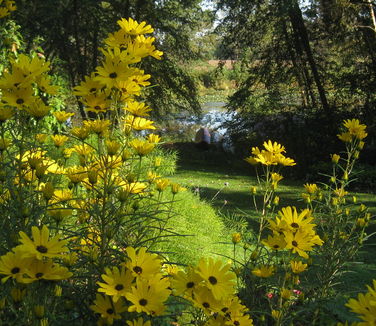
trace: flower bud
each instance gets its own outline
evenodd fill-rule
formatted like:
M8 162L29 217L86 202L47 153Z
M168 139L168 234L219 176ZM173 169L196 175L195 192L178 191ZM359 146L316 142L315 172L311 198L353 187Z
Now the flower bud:
M241 234L239 233L233 233L232 236L232 240L233 244L236 244L240 242L241 240Z
M338 154L332 154L331 157L331 159L334 164L338 164L340 157Z
M45 307L42 305L36 305L33 310L35 315L38 319L42 319L44 317L45 313Z

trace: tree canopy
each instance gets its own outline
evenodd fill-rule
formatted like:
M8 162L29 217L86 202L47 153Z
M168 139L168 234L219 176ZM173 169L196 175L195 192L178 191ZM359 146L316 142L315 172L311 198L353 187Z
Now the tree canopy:
M159 1L145 0L110 0L106 1L78 0L43 1L33 0L21 0L17 2L18 9L14 16L22 28L25 38L29 41L28 48L32 48L34 40L38 39L43 48L48 59L58 58L62 60L72 85L76 85L97 66L100 55L99 47L103 38L111 31L115 29L117 20L123 17L131 17L138 21L145 21L154 27L158 42L157 47L164 52L163 60L157 65L148 60L141 66L153 76L152 84L156 86L148 90L148 97L157 115L162 115L166 112L176 111L180 108L198 111L197 90L188 71L184 70L179 62L198 57L200 53L199 48L193 49L191 38L202 28L203 24L210 25L214 18L209 10L203 10L199 0L178 1L174 0Z

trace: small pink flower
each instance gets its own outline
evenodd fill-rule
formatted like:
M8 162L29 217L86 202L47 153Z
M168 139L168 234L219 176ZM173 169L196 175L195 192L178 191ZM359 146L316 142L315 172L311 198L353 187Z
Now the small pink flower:
M273 297L273 294L271 293L267 293L266 296L270 299L274 298Z
M295 289L293 289L293 293L297 294L295 295L299 295L303 292L302 291Z

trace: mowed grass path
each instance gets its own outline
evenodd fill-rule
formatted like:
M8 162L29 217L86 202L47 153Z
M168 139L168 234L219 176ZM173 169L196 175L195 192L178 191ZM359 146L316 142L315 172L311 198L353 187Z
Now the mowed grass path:
M251 227L258 215L254 207L249 187L258 185L254 173L254 168L244 161L235 158L231 155L215 149L204 152L196 148L193 143L175 143L172 147L178 151L178 167L175 175L170 178L188 188L203 200L211 204L219 214L248 220ZM356 262L350 264L349 268L350 272L346 274L342 287L346 292L366 290L364 284L370 283L372 279L376 279L376 236L372 236L362 249ZM292 205L299 207L305 207L301 195L304 190L304 181L289 180L286 176L280 183L277 194L280 198L280 207ZM359 204L363 203L368 207L372 215L376 216L376 195L363 193L351 193L357 196ZM368 233L376 232L376 224L374 223L368 228ZM284 171L295 168L293 167L286 167ZM261 204L261 196L257 199Z

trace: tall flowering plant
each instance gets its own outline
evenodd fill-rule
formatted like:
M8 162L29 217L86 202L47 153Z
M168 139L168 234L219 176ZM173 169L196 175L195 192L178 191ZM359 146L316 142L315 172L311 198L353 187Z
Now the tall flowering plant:
M99 324L112 324L121 320L136 324L143 323L142 316L146 319L164 314L164 304L170 294L169 281L162 269L162 258L145 251L169 233L165 226L171 214L173 199L183 188L160 176L161 158L158 153L159 135L152 133L157 128L149 117L151 109L141 98L144 87L150 85L150 76L136 66L148 55L160 60L162 53L153 46L155 39L146 35L153 32L152 27L144 22L139 23L130 18L118 20L120 29L107 38L102 49L103 60L93 73L74 89L90 118L69 126L66 121L74 119L74 112L54 111L49 103L58 90L51 82L48 62L42 57L22 54L10 61L10 67L0 78L1 101L0 110L0 206L4 217L1 221L0 260L0 272L4 285L1 300L4 313L0 316L6 321L13 320L16 324L45 325L54 321L65 323L73 318L86 324L98 319ZM44 121L47 117L60 127L53 132L44 128ZM173 194L166 199L164 195L168 190Z

